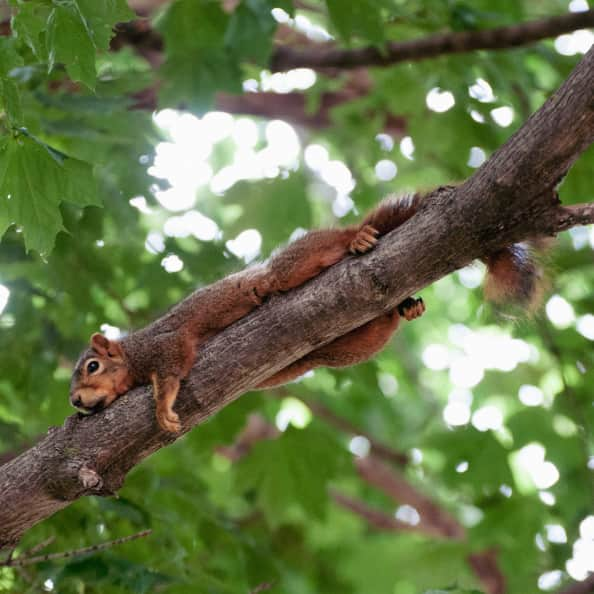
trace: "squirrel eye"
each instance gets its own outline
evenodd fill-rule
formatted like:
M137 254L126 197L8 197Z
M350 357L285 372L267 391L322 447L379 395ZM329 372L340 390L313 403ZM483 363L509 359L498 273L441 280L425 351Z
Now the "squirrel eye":
M87 365L87 371L90 375L91 374L95 372L99 369L100 366L98 361L94 360L91 360Z

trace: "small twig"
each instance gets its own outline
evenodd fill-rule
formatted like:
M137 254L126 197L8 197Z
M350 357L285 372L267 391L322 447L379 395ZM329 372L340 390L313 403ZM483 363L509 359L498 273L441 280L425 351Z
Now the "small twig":
M0 562L0 567L20 567L37 563L68 558L96 552L100 551L141 538L145 537L151 534L153 530L149 529L134 534L103 543L73 550L43 555L14 558L10 557L3 562ZM45 541L30 551L39 550L50 543Z
M579 225L586 225L594 223L594 203L587 203L585 204L578 204L559 208L556 220L556 231L563 231Z
M0 562L0 566L11 561L16 550L16 547L12 547L9 551L5 561L1 563Z
M46 539L37 544L30 549L24 552L27 558L31 557L51 544L55 540L55 536L52 535Z

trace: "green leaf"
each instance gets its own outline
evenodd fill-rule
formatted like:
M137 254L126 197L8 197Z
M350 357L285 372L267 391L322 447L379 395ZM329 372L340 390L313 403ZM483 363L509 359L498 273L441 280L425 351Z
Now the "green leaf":
M293 0L275 0L273 3L275 8L276 7L280 8L286 11L291 17L295 17L295 8L293 4Z
M219 3L214 3L207 0L181 0L170 5L157 27L164 37L166 52L166 60L162 68L163 83L160 94L161 102L177 104L184 100L205 109L212 105L215 92L224 90L238 93L241 89L241 76L238 62L229 50L222 45L229 21L229 16L224 13Z
M396 538L392 535L376 534L366 538L364 546L354 548L347 553L344 570L357 587L356 592L369 592L385 594L396 592L422 592L427 588L438 587L442 584L457 583L470 588L476 584L472 577L466 560L467 550L465 545L454 541L433 541L420 538L414 535L401 534ZM411 583L415 588L410 588Z
M48 20L47 42L48 56L48 67L51 72L57 63L63 63L69 75L73 80L83 82L90 90L94 88L96 80L95 57L95 47L89 30L80 13L73 4L54 6Z
M35 250L42 254L46 254L52 249L55 236L63 227L59 206L61 202L66 201L82 206L99 205L91 165L69 158L57 153L47 146L28 136L20 135L15 138L5 139L0 146L0 236L14 223L22 229L27 250Z
M6 76L13 69L23 65L23 60L16 50L14 40L9 38L0 36L0 75Z
M108 51L110 41L114 33L113 28L115 24L132 20L136 16L128 6L125 0L76 0L76 4L90 31L95 45L100 50Z
M105 586L119 586L122 590L139 594L145 594L162 588L173 582L174 578L158 572L153 571L143 565L131 562L126 559L112 556L95 555L71 561L58 572L55 580L63 580L70 577L76 577L82 580L96 582Z
M304 199L303 189L306 182L302 172L294 172L288 178L257 184L246 182L241 182L235 185L226 195L226 202L239 205L242 210L242 216L232 225L228 228L231 236L249 228L255 228L262 231L262 253L267 256L275 247L287 243L292 232L299 227L307 229L312 225L311 210L308 201Z
M342 38L346 41L350 40L352 36L359 35L373 43L380 43L384 41L384 33L383 20L381 12L381 3L376 0L355 0L346 4L343 0L326 0L327 7L332 21Z
M448 452L448 457L450 464L444 471L444 481L456 486L462 482L471 484L476 491L497 490L501 484L512 484L512 475L508 463L508 452L490 432L480 432L471 427L436 434L426 442L426 446L442 452ZM462 476L455 470L457 465L463 461L468 462L468 469Z
M233 52L244 60L252 60L262 66L266 66L272 49L273 37L277 24L271 13L271 9L276 5L273 1L272 6L268 0L243 0L233 13L224 37L225 45Z
M219 2L212 2L208 0L180 0L172 3L163 17L158 24L158 28L165 38L167 53L177 54L182 53L188 48L205 49L212 47L222 40L229 20L228 16L222 9Z
M12 17L11 26L17 37L23 41L32 51L37 58L41 61L47 61L47 48L45 42L45 37L41 34L46 31L48 24L48 18L50 14L50 8L46 3L33 2L20 3L18 7L18 12Z
M15 127L23 124L23 115L19 91L15 83L10 79L0 78L0 104L4 109L8 117L10 124Z
M327 492L328 481L334 477L345 463L346 454L326 433L311 427L301 430L290 427L279 439L258 443L238 466L236 478L238 487L244 491L253 488L257 490L259 500L270 522L276 524L282 520L293 505L297 505L312 516L320 518L324 515L328 497Z

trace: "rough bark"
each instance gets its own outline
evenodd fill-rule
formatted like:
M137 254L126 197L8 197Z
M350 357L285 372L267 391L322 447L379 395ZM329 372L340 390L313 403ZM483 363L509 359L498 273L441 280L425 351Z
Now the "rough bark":
M594 47L574 70L565 83L526 124L467 181L456 189L442 188L429 195L423 208L407 223L383 239L377 249L364 257L347 259L299 289L271 301L210 340L200 351L196 364L182 387L177 406L185 433L258 383L313 349L365 323L446 274L495 249L530 236L554 233L561 226L558 219L568 210L558 206L554 186L576 158L594 139ZM70 416L62 427L52 428L41 442L0 468L0 548L15 544L26 529L84 495L109 495L121 487L128 471L151 453L177 439L157 429L150 389L146 387L131 391L102 413L89 417ZM582 208L578 223L593 222Z

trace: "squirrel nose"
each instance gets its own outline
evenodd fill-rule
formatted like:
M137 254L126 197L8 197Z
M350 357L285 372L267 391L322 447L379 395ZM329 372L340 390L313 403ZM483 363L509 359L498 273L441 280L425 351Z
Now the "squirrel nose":
M75 407L79 407L82 403L81 397L77 394L72 394L70 400L71 400L71 404Z

